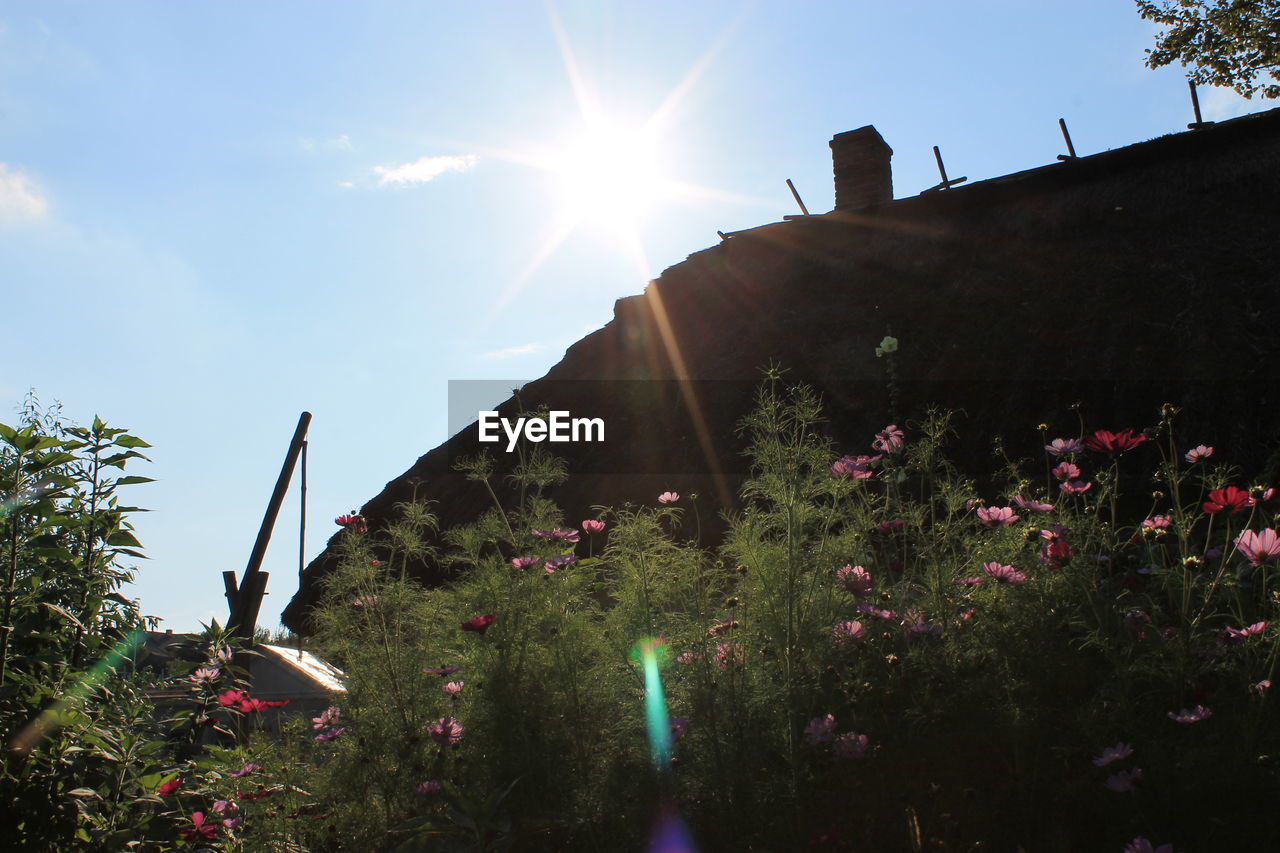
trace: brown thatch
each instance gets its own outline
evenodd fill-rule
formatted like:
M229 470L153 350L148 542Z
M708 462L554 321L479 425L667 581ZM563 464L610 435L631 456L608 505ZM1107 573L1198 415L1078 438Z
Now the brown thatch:
M668 269L639 296L618 300L613 322L575 344L545 378L524 388L524 402L604 418L609 430L606 444L557 445L574 476L552 494L575 524L595 504L650 501L663 490L701 493L703 522L733 498L743 469L734 425L752 406L749 389L771 361L822 390L833 418L831 433L843 450L866 453L868 438L890 419L883 367L872 351L889 329L902 343L894 358L904 386L900 409L908 417L929 402L963 411L958 455L981 468L996 432L1004 432L1014 453L1034 451L1037 422L1049 422L1058 436L1076 434L1075 400L1092 428L1148 427L1165 400L1184 406L1188 438L1218 446L1220 454L1254 471L1276 457L1280 299L1280 109L1071 161L863 210L794 219L745 231ZM449 470L449 461L477 449L472 428L422 457L361 509L376 528L412 493L411 478L425 479L418 496L434 500L445 526L473 519L490 504L484 489ZM709 381L696 386L709 438L702 442L675 387L580 383L574 380L671 379L682 375ZM334 557L332 545L307 568L304 586L285 611L284 623L298 630ZM417 568L426 582L442 579L435 566ZM714 464L703 457L704 442L713 450ZM512 400L499 411L515 415Z

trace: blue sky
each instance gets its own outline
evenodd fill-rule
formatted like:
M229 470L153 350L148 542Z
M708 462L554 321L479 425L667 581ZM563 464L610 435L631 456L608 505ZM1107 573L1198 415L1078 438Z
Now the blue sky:
M130 501L154 510L135 521L149 556L130 594L177 631L225 614L220 571L242 571L298 414L311 410L308 560L324 546L334 516L358 506L445 438L448 380L536 378L557 362L568 345L610 320L614 301L727 232L797 213L784 181L791 177L814 213L833 206L828 139L839 132L874 123L892 147L896 195L913 195L937 182L931 146L941 145L950 175L980 180L1052 162L1063 149L1056 119L1066 117L1078 152L1088 154L1182 130L1191 118L1183 72L1141 65L1154 32L1129 3L1112 0L927 2L688 2L28 3L0 0L0 300L6 356L0 367L0 421L10 422L28 387L81 423L99 415L153 443L153 464L133 471L159 480L133 489ZM261 622L272 627L297 584L297 491L286 503L264 568L273 575ZM1201 90L1206 118L1222 119L1268 107L1221 90Z

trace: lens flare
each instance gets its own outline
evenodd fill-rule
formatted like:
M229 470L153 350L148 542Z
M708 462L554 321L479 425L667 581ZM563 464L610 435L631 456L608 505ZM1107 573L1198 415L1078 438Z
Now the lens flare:
M85 675L83 679L69 690L52 705L43 711L9 741L8 748L11 753L21 755L29 754L43 739L65 724L64 713L72 704L77 704L92 691L121 663L130 658L135 650L145 642L145 631L137 629L125 637L103 656Z
M642 669L645 686L645 714L648 737L654 764L664 782L669 782L672 752L672 733L661 681L661 668L669 662L668 647L664 637L640 639L630 650L630 659ZM654 822L649 848L650 853L692 853L696 850L676 807L667 800L661 806Z
M671 756L671 737L670 724L660 676L660 665L666 662L667 656L666 642L662 637L641 639L631 650L631 659L641 665L645 683L645 713L651 753L655 766L662 773L668 772Z

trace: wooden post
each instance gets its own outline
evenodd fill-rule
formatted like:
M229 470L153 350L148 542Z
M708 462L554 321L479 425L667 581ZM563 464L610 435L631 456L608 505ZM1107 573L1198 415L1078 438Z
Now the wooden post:
M312 415L304 411L300 417L261 525L233 606L229 622L233 634L247 639L252 638L262 597L265 593L266 575L260 570L279 510L283 502L293 471L302 448Z
M1068 155L1058 155L1058 159L1062 161L1066 161L1078 159L1066 124L1064 118L1059 118L1058 122L1068 150Z
M791 179L786 179L786 183L803 214L806 216L810 215L808 210L797 191Z

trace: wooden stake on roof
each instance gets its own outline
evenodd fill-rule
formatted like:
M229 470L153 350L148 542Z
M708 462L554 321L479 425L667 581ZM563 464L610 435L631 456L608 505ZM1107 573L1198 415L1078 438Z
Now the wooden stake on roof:
M808 210L795 187L791 179L786 179L786 183L803 214L806 216L810 215Z
M1213 125L1212 121L1206 122L1202 120L1201 110L1198 98L1197 88L1194 81L1188 80L1188 84L1195 118L1194 122L1187 125L1188 129L1194 130Z
M948 179L944 163L938 146L933 146L933 150L941 179L941 182L935 186L925 190L922 194L936 191L949 189L953 186L961 183L967 180L967 176L954 179Z
M1058 155L1058 160L1066 162L1079 159L1073 145L1067 126L1063 118L1059 118L1058 123L1069 153L1065 155Z

